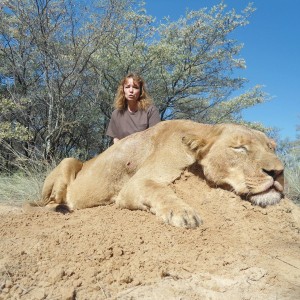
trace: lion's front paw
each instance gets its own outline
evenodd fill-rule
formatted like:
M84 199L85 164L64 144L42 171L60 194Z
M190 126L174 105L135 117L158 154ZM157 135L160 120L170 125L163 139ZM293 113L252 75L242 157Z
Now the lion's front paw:
M165 222L174 226L179 227L190 228L194 228L199 226L203 223L200 217L197 212L193 209L189 207L179 208L172 207L172 208L165 209L161 216Z

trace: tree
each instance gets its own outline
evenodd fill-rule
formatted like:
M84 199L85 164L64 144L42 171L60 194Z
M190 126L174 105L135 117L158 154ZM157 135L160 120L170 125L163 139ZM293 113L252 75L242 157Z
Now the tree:
M250 4L240 16L233 11L226 12L226 7L223 3L208 10L204 9L196 11L187 12L186 17L174 22L168 22L160 26L158 30L161 38L151 47L152 55L157 60L155 74L160 76L154 75L160 83L161 89L155 89L156 93L155 98L159 100L163 118L188 118L197 121L212 123L236 119L236 115L245 108L264 101L265 96L259 87L255 87L252 91L228 101L232 92L242 87L246 80L242 78L232 78L233 69L244 68L245 64L244 59L236 59L242 47L234 40L227 38L235 29L248 23L247 19L254 10Z
M29 98L28 104L23 114L18 116L19 121L31 130L34 135L31 144L43 146L45 158L50 159L55 155L61 157L67 154L84 136L86 132L82 130L79 136L74 136L73 132L78 128L86 127L86 119L81 117L85 106L89 105L84 99L87 91L85 87L85 81L89 75L88 65L92 55L98 48L100 44L105 44L107 39L111 37L114 24L113 16L117 6L115 1L106 1L93 16L100 26L92 28L88 22L79 26L82 10L75 10L72 1L57 1L45 0L33 1L29 0L23 1L17 0L8 2L1 12L1 57L5 68L1 69L1 74L11 79L12 84L7 86L7 91L16 99Z

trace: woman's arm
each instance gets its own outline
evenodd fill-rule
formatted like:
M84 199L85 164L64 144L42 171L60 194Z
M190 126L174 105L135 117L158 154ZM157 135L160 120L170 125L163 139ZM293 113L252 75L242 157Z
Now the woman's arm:
M160 116L158 109L154 106L152 106L149 111L148 114L148 121L149 127L151 127L155 125L161 121Z

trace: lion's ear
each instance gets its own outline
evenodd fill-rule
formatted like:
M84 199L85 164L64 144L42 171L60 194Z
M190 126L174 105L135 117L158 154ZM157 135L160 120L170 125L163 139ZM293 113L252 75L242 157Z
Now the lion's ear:
M276 142L272 139L269 139L268 147L273 150L275 150L277 145L276 146Z
M196 157L199 161L200 160L208 153L211 147L214 143L219 137L222 133L224 129L224 125L220 124L219 125L215 125L208 127L204 136L203 135L189 134L188 134L182 138L182 142L192 151L196 153Z
M207 140L196 135L187 135L182 138L182 141L191 151L196 153L196 155L197 159L201 159L204 155L206 152L207 147L208 143Z

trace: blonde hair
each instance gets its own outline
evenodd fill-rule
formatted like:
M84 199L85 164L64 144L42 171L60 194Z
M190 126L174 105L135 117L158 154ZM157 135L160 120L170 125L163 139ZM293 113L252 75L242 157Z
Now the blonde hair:
M125 82L126 84L127 79L132 78L134 82L138 84L140 88L140 95L138 101L138 109L141 110L145 110L152 104L152 100L147 91L143 78L136 74L132 73L130 73L121 80L119 85L117 91L114 103L114 107L119 110L122 110L127 109L127 101L125 97L124 88Z

